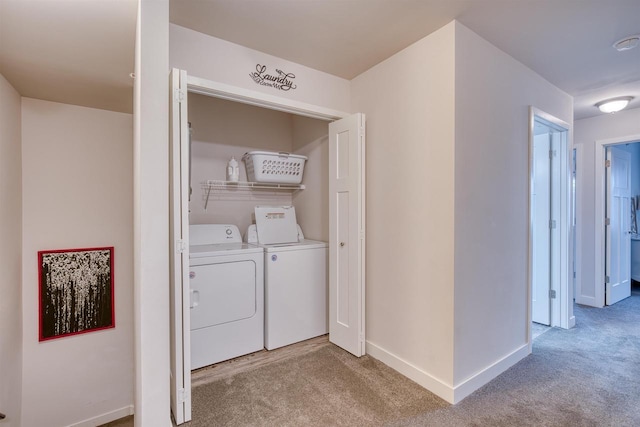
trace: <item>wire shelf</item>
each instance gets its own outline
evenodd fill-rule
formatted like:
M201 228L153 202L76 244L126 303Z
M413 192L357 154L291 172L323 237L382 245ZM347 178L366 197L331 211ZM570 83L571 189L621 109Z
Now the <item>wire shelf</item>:
M208 189L245 190L276 190L289 191L304 190L306 185L300 184L269 183L251 182L237 182L217 180L208 180L202 184Z
M222 191L226 192L243 191L253 191L258 190L280 192L292 192L306 189L305 188L305 184L299 184L273 183L249 182L237 182L217 180L209 180L202 183L205 204L204 207L206 211L212 190L214 194Z

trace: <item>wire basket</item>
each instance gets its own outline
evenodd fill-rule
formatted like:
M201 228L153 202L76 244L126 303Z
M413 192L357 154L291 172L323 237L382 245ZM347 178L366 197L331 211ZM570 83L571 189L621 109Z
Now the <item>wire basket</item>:
M300 184L302 182L304 167L307 157L300 155L296 155L284 152L251 151L244 154L243 159L246 165L247 177L250 182Z

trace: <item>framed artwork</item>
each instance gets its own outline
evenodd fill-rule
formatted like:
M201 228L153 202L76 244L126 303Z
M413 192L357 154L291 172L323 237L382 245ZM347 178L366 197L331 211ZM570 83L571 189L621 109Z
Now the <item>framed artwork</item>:
M38 251L39 285L39 340L41 341L115 327L114 308L113 256L114 247L103 247L101 248L71 249L44 251Z

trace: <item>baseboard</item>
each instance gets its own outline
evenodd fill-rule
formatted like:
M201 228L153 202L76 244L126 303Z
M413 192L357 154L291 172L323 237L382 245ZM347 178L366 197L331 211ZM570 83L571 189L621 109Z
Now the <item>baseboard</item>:
M366 353L376 359L382 362L441 398L450 403L454 403L454 391L453 387L436 378L431 375L394 354L366 340Z
M508 355L497 361L464 381L457 386L453 387L436 378L412 364L388 351L368 341L366 343L366 353L382 362L446 401L452 404L458 403L475 391L489 382L531 353L529 344L525 344L520 347Z
M70 425L67 427L93 427L108 423L130 415L134 415L134 409L133 404L125 407L85 420Z
M524 344L513 352L485 368L454 387L453 400L452 404L458 403L475 391L489 382L531 353L530 352L530 344Z
M571 316L569 319L569 329L574 328L576 324L576 320L575 316Z

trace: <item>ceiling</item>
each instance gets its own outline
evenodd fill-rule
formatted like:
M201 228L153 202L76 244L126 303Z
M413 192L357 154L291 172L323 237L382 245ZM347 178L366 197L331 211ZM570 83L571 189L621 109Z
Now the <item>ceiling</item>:
M352 78L416 41L456 19L569 94L574 96L575 120L600 114L593 104L605 98L627 95L636 96L629 108L640 108L640 47L619 53L610 46L621 37L640 33L640 0L170 0L171 22L348 79ZM133 58L137 0L0 0L0 72L25 96L127 112L131 112Z
M122 112L132 112L133 96L133 80L130 76L134 69L135 30L137 14L137 0L0 0L0 72L22 96Z

